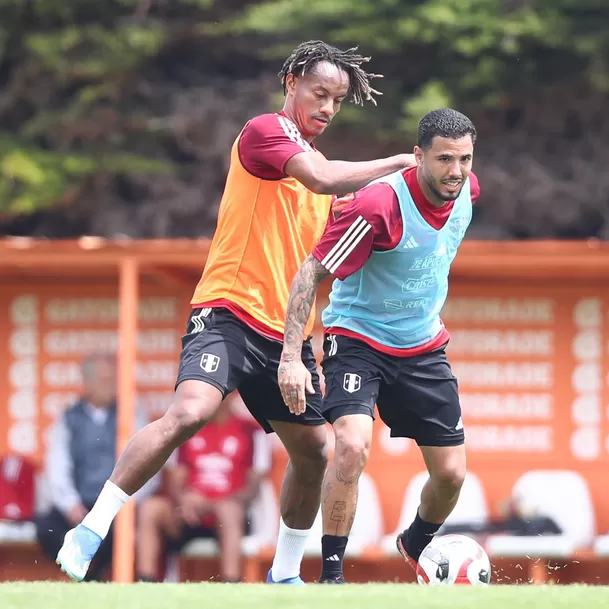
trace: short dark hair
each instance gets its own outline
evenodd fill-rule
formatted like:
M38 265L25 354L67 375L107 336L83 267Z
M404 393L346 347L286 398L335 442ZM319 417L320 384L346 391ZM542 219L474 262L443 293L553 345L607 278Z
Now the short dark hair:
M471 135L472 141L475 145L477 135L475 127L470 119L462 113L450 108L444 108L431 111L420 120L418 128L418 146L424 150L430 148L433 142L434 137L438 136L453 139L459 139L467 135Z
M377 74L368 73L362 69L361 65L371 59L356 53L357 46L343 51L322 41L312 40L301 44L294 50L286 60L278 75L280 77L285 95L287 90L286 85L286 76L291 73L297 77L302 76L310 71L320 62L327 62L334 65L348 74L349 80L349 94L352 102L362 106L365 99L377 105L373 95L382 95L379 91L374 90L370 85L370 79L382 77Z

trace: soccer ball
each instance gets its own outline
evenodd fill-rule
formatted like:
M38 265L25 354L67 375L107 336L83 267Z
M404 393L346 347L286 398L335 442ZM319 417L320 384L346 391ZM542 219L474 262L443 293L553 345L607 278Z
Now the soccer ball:
M475 541L467 536L451 534L434 538L423 551L419 559L417 567L417 580L420 585L444 585L461 584L477 586L487 586L490 582L491 572L490 561L484 549Z

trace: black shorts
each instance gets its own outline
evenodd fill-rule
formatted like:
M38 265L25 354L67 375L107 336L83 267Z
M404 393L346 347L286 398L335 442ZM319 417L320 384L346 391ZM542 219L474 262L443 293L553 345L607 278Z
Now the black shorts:
M444 347L422 355L410 357L396 357L377 351L363 341L339 335L328 335L324 341L324 357L322 365L326 385L322 411L327 420L332 423L342 416L353 414L367 414L374 418L374 408L376 403L381 420L390 428L392 437L411 437L421 446L455 446L465 443L457 381L447 360Z
M227 310L222 308L193 309L187 324L187 334L182 337L182 347L176 387L184 380L198 380L212 385L221 391L224 397L237 389L250 412L267 433L273 432L270 421L290 422L307 425L322 425L327 423L321 413L321 392L315 357L310 340L304 341L302 353L303 361L311 373L315 394L307 394L307 408L301 416L290 413L282 398L277 379L278 367L283 345L278 341L263 337Z

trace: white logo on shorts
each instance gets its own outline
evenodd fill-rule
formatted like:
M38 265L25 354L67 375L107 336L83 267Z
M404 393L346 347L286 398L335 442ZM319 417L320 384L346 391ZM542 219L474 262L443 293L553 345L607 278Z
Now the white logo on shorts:
M201 308L197 314L191 317L192 330L191 330L190 334L196 334L202 332L205 328L205 319L209 316L212 311L212 308Z
M344 390L350 393L357 392L361 387L361 378L359 375L352 373L345 373L344 377L343 386Z
M215 355L207 353L203 354L200 362L200 366L205 372L210 373L216 372L218 369L220 361L219 357Z
M455 429L456 431L463 430L464 426L463 424L462 417L460 417L455 427Z
M336 337L336 335L331 334L328 336L329 342L329 346L327 356L329 357L334 356L337 354L338 348Z

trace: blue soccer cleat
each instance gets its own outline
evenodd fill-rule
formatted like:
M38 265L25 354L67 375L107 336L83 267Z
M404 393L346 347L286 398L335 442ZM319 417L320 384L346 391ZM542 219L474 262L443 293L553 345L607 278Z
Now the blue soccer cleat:
M277 584L296 585L300 586L305 585L305 583L300 576L297 576L278 581L274 581L272 577L272 569L270 569L268 573L266 583L271 584Z
M86 527L81 524L67 533L64 539L63 545L59 551L57 556L56 563L60 566L62 571L68 575L73 581L82 581L85 577L92 560L103 541L101 537Z

